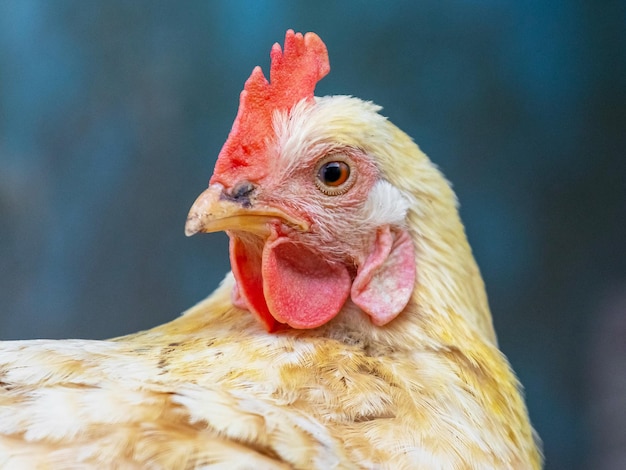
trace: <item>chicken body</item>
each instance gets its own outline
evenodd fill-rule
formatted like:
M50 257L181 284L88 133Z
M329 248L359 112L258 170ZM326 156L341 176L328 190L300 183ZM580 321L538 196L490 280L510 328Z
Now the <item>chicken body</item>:
M287 112L273 111L271 118L273 136L260 147L274 158L262 163L269 172L224 171L219 161L206 197L201 195L190 214L187 232L229 230L234 271L211 296L172 322L148 331L108 341L23 341L0 343L0 468L420 468L437 469L494 468L529 469L541 467L541 457L516 378L497 347L484 287L458 215L455 196L446 180L408 136L378 114L378 106L354 98L340 96L299 100ZM290 285L319 269L333 279L352 283L336 302L327 302L326 279L311 279L322 292L311 292L313 307L275 285L282 279ZM329 158L332 163L345 157L358 178L345 193L314 192L313 176ZM284 274L287 262L297 262L297 253L286 249L292 243L307 254L309 268ZM241 210L257 210L241 225L233 225L233 210L239 211L235 223L242 223ZM386 260L368 277L366 267L383 256ZM250 263L257 254L264 267L258 271ZM227 217L214 211L216 204L229 210ZM292 313L291 306L303 306L307 314ZM397 264L403 276L392 273ZM406 279L412 282L404 297ZM262 224L258 207L264 207Z

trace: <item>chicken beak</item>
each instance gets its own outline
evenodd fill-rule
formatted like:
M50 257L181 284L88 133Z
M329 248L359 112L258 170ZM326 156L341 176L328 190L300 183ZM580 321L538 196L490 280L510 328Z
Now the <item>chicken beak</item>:
M242 204L225 195L223 186L219 184L214 184L200 194L190 209L185 226L185 236L191 236L199 232L207 233L220 231L233 230L250 232L263 237L269 236L270 232L269 222L280 221L300 231L307 231L310 225L305 221L292 217L281 210L267 205L257 204Z

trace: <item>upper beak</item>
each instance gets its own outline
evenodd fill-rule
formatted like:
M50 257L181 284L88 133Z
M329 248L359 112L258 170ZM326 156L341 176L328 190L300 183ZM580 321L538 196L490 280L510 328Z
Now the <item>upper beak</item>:
M190 236L200 232L213 232L229 230L240 230L254 233L261 236L269 236L270 232L268 222L278 220L301 231L307 231L310 226L307 222L289 215L279 209L264 204L254 204L245 206L224 195L224 187L220 184L213 184L202 193L198 197L190 209L185 226L185 235Z

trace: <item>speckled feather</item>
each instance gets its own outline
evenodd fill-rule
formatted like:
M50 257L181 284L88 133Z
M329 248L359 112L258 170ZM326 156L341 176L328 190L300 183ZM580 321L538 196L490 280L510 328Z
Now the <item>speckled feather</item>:
M229 468L317 468L540 469L541 455L516 378L496 343L484 287L458 215L455 197L447 181L410 138L379 114L377 106L351 97L328 97L300 103L288 116L277 112L272 123L277 136L271 143L278 155L274 164L288 186L290 172L297 171L295 156L318 152L326 147L357 148L374 159L382 177L408 204L404 223L413 240L418 275L409 303L395 320L379 328L349 299L336 317L319 328L268 333L249 311L232 306L233 275L229 275L213 294L172 322L144 332L107 341L17 341L0 343L0 468L152 468L156 469ZM384 197L360 209L374 211L371 223L387 214Z
M478 342L467 352L450 344L436 349L376 338L342 320L355 314L349 307L322 331L302 331L268 335L248 312L232 307L230 301L231 277L211 296L168 325L111 341L22 341L2 343L0 358L0 467L9 468L102 468L104 464L119 468L272 468L536 468L540 464L515 379L494 345Z

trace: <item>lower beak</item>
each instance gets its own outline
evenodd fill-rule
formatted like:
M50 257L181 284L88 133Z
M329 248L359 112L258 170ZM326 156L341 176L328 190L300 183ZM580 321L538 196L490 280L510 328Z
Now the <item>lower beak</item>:
M206 233L229 230L234 230L250 232L262 236L269 236L270 230L268 223L272 221L280 221L300 231L308 231L309 225L305 221L295 218L276 208L261 204L253 204L247 207L224 196L223 186L219 184L214 184L200 194L190 209L185 226L185 235L190 236L200 232Z

